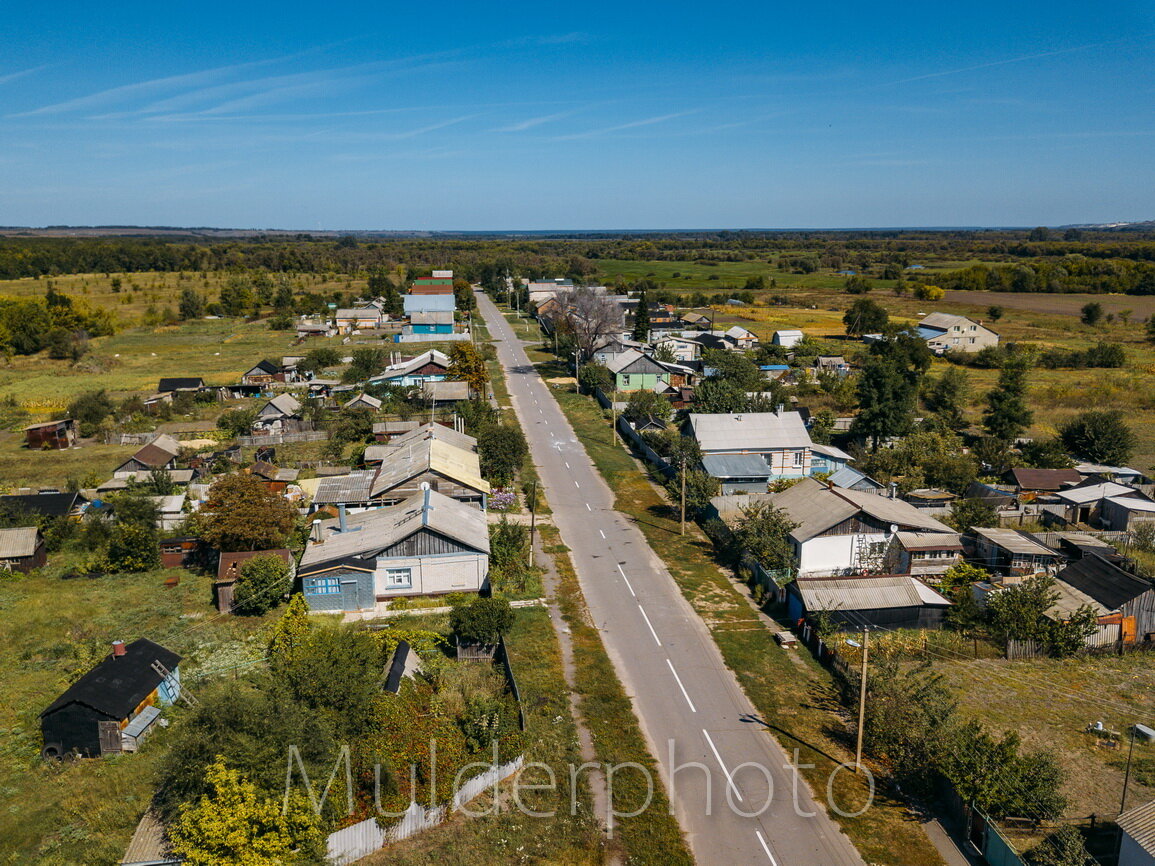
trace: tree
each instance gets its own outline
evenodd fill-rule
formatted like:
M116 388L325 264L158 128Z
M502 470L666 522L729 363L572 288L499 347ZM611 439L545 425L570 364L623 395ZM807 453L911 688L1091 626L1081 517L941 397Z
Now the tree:
M250 434L257 417L258 411L254 406L247 408L238 408L224 411L217 419L216 426L233 438Z
M159 516L159 507L149 491L138 488L131 488L111 498L111 503L118 525L136 525L155 531Z
M114 414L115 406L112 400L104 389L83 392L72 400L67 409L68 416L76 420L80 436L92 436L98 433L103 422Z
M299 371L316 373L335 366L341 363L341 356L336 350L330 347L317 347L309 351L301 362L297 366Z
M945 290L938 286L918 283L913 287L913 295L916 299L930 301L937 301L942 300L945 295Z
M852 434L871 440L872 450L877 450L882 440L907 433L911 427L921 378L930 364L930 353L924 341L911 332L900 332L872 345L869 358L857 382L857 393L860 409L852 425Z
M499 637L509 631L513 624L514 615L507 600L500 598L478 598L464 604L454 606L450 615L450 626L459 639L469 642L487 644L496 643Z
M301 801L299 793L287 814L282 814L282 798L262 796L255 785L237 771L229 768L219 757L206 771L207 791L198 800L183 807L179 818L171 827L172 847L191 866L275 866L295 862L307 862L301 855L306 852L320 853L322 838L318 824L311 810Z
M652 418L664 423L668 422L672 412L671 404L666 398L652 391L640 390L631 393L625 410L623 414L630 421L636 424Z
M846 279L844 283L844 290L849 294L865 294L872 290L873 286L869 279L861 275L853 274Z
M677 363L677 356L673 347L668 341L657 346L653 351L652 356L654 360L663 363Z
M990 580L990 574L984 569L961 560L947 569L940 581L939 588L953 600L958 601L963 595L970 596L972 585L978 582L984 582Z
M1025 402L1028 362L1015 356L1004 363L995 387L986 394L987 407L984 411L984 427L989 435L1004 443L1011 443L1031 426L1033 414Z
M688 514L701 513L709 504L711 499L720 493L720 482L700 468L695 468L695 464L688 462L683 466L680 461L671 461L676 473L666 483L666 489L671 501L677 504L681 502L684 475L685 504Z
M486 395L490 377L488 366L481 350L474 343L460 342L455 342L449 353L450 363L448 371L449 378L466 382L472 392L482 397Z
M1028 240L1036 242L1043 242L1051 240L1051 232L1049 228L1043 226L1039 226L1031 230L1028 236Z
M312 628L308 604L301 593L293 594L285 611L273 626L267 646L267 652L270 668L275 670L293 664L307 644Z
M1086 849L1082 833L1074 826L1064 825L1046 837L1037 845L1026 852L1025 860L1028 866L1094 866L1098 861L1091 857Z
M591 394L596 388L606 394L614 389L614 376L605 365L593 362L582 365L579 374L579 384L583 391Z
M632 336L635 341L648 342L650 326L650 314L646 288L643 284L639 294L635 313Z
M1004 307L997 305L990 305L987 310L987 317L993 322L999 321L1003 316L1005 311Z
M991 527L999 525L996 509L986 501L978 499L959 499L952 503L950 515L946 518L946 522L960 532L966 533L977 527Z
M770 570L786 570L793 567L794 555L788 534L799 524L793 523L785 512L768 503L758 503L743 508L734 530L735 541L739 549L748 553L764 568Z
M717 381L723 381L733 385L743 392L762 391L767 385L767 381L756 363L743 353L719 349L709 349L703 353L703 365L713 371L708 378Z
M528 446L523 432L519 425L495 424L487 425L477 432L479 461L482 474L496 486L505 486L512 482L517 472L523 464L528 454Z
M112 532L107 555L108 570L114 573L137 573L151 570L160 566L160 558L156 530L152 527L130 522L117 524Z
M924 399L930 409L952 430L961 430L967 426L965 411L969 401L970 383L966 372L960 368L950 366L938 377L928 382L924 392Z
M233 612L241 615L254 616L263 615L278 605L291 586L288 566L280 556L271 554L252 557L242 564L239 577L234 588Z
M1074 467L1074 462L1067 452L1063 442L1055 437L1049 439L1033 440L1022 445L1019 452L1024 466L1036 468L1059 469Z
M232 474L219 479L209 488L208 498L200 512L205 540L221 551L267 550L282 547L297 523L297 512L289 502L279 495L268 490L260 480L250 475Z
M1137 444L1136 435L1123 419L1122 413L1114 410L1108 411L1091 410L1080 413L1060 426L1059 435L1063 446L1071 453L1089 462L1115 466L1122 466L1129 460Z
M1086 325L1090 326L1094 326L1099 324L1103 318L1104 312L1102 305L1097 302L1090 302L1081 307L1081 322Z
M623 318L621 309L617 303L587 287L578 287L574 289L557 293L557 299L561 307L566 328L573 336L584 359L591 358L596 347L607 337L621 330Z
M182 290L179 302L179 319L184 320L198 319L204 317L205 296L190 287Z
M870 333L879 333L885 330L889 322L889 315L884 307L867 298L859 298L844 312L843 321L847 335L858 336Z

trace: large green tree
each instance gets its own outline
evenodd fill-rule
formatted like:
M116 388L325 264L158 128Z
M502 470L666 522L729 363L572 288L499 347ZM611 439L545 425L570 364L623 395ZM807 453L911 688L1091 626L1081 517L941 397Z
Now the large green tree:
M963 430L967 425L965 414L970 392L970 383L966 371L951 365L942 374L928 382L924 389L924 399L928 407L952 430Z
M298 515L295 508L281 496L271 491L257 478L251 475L231 474L219 479L209 488L207 500L199 513L203 538L221 551L265 550L283 547L289 535L296 527Z
M291 586L288 566L280 556L271 554L254 557L244 562L240 570L240 576L235 585L233 608L234 613L243 615L260 616L271 610L279 604Z
M797 526L785 512L768 503L757 503L743 508L734 528L734 539L739 549L748 553L765 568L771 570L786 570L794 565L794 553L788 534Z
M921 380L931 361L930 353L924 341L911 332L900 332L872 345L870 354L857 383L857 394L860 407L852 425L852 433L861 438L870 440L872 449L876 451L883 440L908 433L911 428Z
M635 313L632 336L634 340L641 342L647 342L649 338L650 322L649 304L647 296L646 288L643 284L638 297L638 301Z
M844 312L843 321L846 333L852 336L860 336L865 334L884 332L889 323L889 315L885 308L876 302L866 298L859 298Z
M1033 420L1033 414L1026 401L1028 361L1014 357L1004 363L995 386L986 396L987 407L983 414L983 425L988 434L1000 442L1011 443L1029 428Z
M1130 458L1137 444L1136 435L1123 419L1122 412L1091 410L1080 413L1063 424L1059 429L1061 442L1068 451L1087 461L1114 466L1124 465Z

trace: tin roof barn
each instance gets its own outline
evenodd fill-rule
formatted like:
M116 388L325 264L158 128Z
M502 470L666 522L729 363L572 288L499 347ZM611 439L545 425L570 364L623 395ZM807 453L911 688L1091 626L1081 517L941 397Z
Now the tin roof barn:
M916 578L904 575L796 580L787 586L788 617L795 622L810 614L824 610L841 629L860 630L863 626L889 628L939 628L952 602Z

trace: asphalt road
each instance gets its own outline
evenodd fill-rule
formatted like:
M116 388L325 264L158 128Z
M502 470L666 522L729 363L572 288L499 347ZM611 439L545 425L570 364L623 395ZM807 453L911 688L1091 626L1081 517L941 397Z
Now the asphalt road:
M862 866L863 860L791 766L792 758L770 737L725 664L710 635L640 531L612 507L613 494L601 478L507 322L488 296L478 293L478 302L506 373L513 404L523 426L552 509L554 521L571 553L589 610L619 676L632 699L674 809L698 863L731 866L765 863L782 866Z

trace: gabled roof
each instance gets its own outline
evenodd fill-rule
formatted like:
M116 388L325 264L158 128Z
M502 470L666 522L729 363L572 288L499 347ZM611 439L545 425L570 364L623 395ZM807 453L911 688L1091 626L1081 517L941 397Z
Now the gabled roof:
M610 372L616 374L622 372L627 368L640 361L645 360L652 364L660 370L664 370L666 366L651 357L641 352L631 348L617 354L605 364Z
M363 470L320 479L313 497L313 502L318 505L331 504L363 504L369 501L376 470Z
M455 297L451 292L443 294L407 294L403 296L403 309L406 316L418 312L441 311L453 312L455 308Z
M432 490L426 489L397 504L352 515L346 518L346 532L340 532L340 520L322 521L322 542L309 541L301 558L299 570L301 575L308 575L359 562L363 568L375 568L372 560L376 554L423 530L427 529L486 555L490 551L488 523L484 512Z
M71 686L47 708L41 713L42 717L75 702L89 707L116 720L127 718L163 681L163 677L151 668L152 662L158 662L171 672L182 659L179 655L145 638L141 638L126 646L124 656L116 657L110 654Z
M276 556L286 563L291 568L293 560L293 554L289 549L277 549L221 553L218 562L217 580L233 579L234 575L238 575L244 563L255 557L268 555Z
M69 492L52 493L17 494L0 496L0 507L6 508L16 513L26 513L31 515L40 514L51 517L68 515L78 504L82 504L87 501L81 494Z
M38 527L26 527L0 529L0 559L19 558L33 556L37 549L40 533Z
M269 375L274 375L281 372L281 368L269 360L263 359L252 368L245 373L246 376L256 373L261 373Z
M693 435L704 451L758 451L789 448L808 448L812 441L798 412L758 413L714 414L690 414L688 420Z
M1055 496L1061 500L1075 504L1084 504L1111 497L1121 497L1139 496L1139 492L1134 488L1113 482L1102 482L1058 491Z
M903 548L910 551L919 550L962 550L961 536L956 533L932 533L916 531L905 531L896 533L896 539Z
M808 611L845 611L918 607L946 607L951 605L950 601L916 578L906 575L829 579L805 579L796 581L795 586Z
M157 391L163 393L184 390L198 390L204 386L204 382L202 378L198 377L164 377L159 380Z
M1151 855L1155 855L1155 800L1131 809L1119 815L1116 819L1116 823L1126 834L1132 838L1141 849Z
M382 405L382 400L367 394L361 393L351 399L344 404L342 408L352 408L357 406L358 404L367 406L375 410L380 409Z
M828 481L838 488L851 489L856 485L864 481L869 483L870 488L881 490L883 485L859 470L850 466L841 466L829 476Z
M447 369L450 365L450 360L446 354L436 350L429 350L403 363L389 367L376 376L372 377L371 381L387 380L404 377L429 364L434 364Z
M747 329L737 325L735 325L726 330L725 336L735 340L751 338L756 338L755 334ZM802 334L799 330L798 332L780 332L783 333L795 333Z
M1013 529L1005 528L976 528L972 529L976 536L986 539L990 543L1014 554L1040 556L1058 558L1062 555L1054 550L1045 546L1027 534Z
M716 455L709 454L702 457L702 466L710 476L721 479L732 478L755 478L768 479L775 473L761 456L755 454L735 455L722 454Z
M1057 578L1074 587L1111 611L1116 611L1128 602L1146 593L1155 591L1155 584L1131 574L1114 565L1095 553L1090 553L1082 558L1071 562L1057 574Z
M1151 512L1155 512L1155 502L1145 499L1133 496L1115 496L1106 498L1106 501L1130 511Z
M422 311L415 311L410 314L410 320L412 325L451 325L454 323L454 312L450 310L424 310Z
M442 424L427 423L400 434L393 434L386 446L391 448L398 447L404 447L425 439L437 439L464 450L477 451L477 438L464 434Z
M1062 489L1066 486L1080 483L1083 479L1079 472L1073 468L1063 469L1045 469L1018 467L1010 470L1016 485L1022 490L1055 491Z
M162 442L161 439L168 439L168 437L161 437L141 447L130 459L154 469L159 469L168 465L179 453L179 444L175 449L167 442Z
M393 449L393 454L378 470L370 490L370 497L376 497L427 471L434 471L469 488L487 494L491 486L481 476L478 456L475 452L457 447L437 438L413 439L399 447Z
M774 332L774 337L804 337L803 331L796 329L779 329ZM727 331L728 335L735 330L736 326Z
M864 514L884 525L895 525L901 530L915 530L950 533L955 531L906 502L863 491L832 488L812 478L804 478L795 485L770 497L771 505L785 511L798 526L789 534L799 543L806 541L856 515Z
M456 380L447 380L445 381L425 381L422 386L422 397L427 400L438 401L464 401L470 399L470 388L468 382Z
M834 446L815 443L811 443L811 449L812 453L843 461L849 461L853 459L852 455Z
M964 316L940 312L935 312L927 316L919 322L919 327L932 329L943 332L948 331L955 326L966 327L973 325L986 328L979 322Z
M283 393L269 400L259 411L258 417L265 417L277 415L287 417L295 416L302 408L301 404L292 394Z

